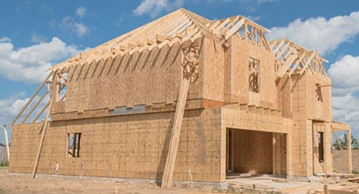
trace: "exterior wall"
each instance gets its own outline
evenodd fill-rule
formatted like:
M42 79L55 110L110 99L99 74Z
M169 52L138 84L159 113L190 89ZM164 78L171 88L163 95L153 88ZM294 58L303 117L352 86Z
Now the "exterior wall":
M333 150L333 167L335 172L344 173L351 173L353 172L349 172L348 159L348 150ZM351 150L352 152L352 170L358 172L359 170L359 150Z
M288 162L284 164L282 159L278 160L273 160L273 172L276 174L281 174L292 175L292 166L287 164L292 164L292 148L291 144L290 139L292 132L292 121L281 116L282 112L272 109L264 109L263 107L259 107L238 105L238 103L234 103L236 104L226 105L221 110L221 177L221 181L224 181L226 178L226 135L227 129L239 129L253 131L258 131L274 133L281 134L286 134L288 140L286 145L287 149L286 152L289 153L285 156L278 156L278 145L274 145L273 149L276 155L272 156L283 158L281 157L286 157L284 160ZM286 169L284 174L282 168ZM287 165L285 168L283 165Z
M202 98L212 100L224 102L224 69L225 71L224 64L224 51L222 45L209 39L204 38L203 47L203 55L202 57L203 65L201 70L203 74L203 84L202 88L203 94Z
M330 79L318 75L315 78L309 71L302 75L298 74L293 74L291 77L291 83L286 83L286 80L280 83L280 92L284 92L289 85L292 91L291 95L290 106L284 104L287 100L284 93L282 94L281 103L283 108L291 108L291 112L293 121L293 134L292 138L293 148L293 174L296 176L311 176L315 173L324 172L327 174L332 174L332 154L331 150L332 144L330 123L332 119L331 108L331 91L330 87L322 87L322 92L323 102L317 101L316 96L316 84L325 85L330 83ZM320 130L324 132L324 155L325 163L319 163L317 153L317 146L318 140L317 138L318 128L314 125L320 121ZM286 109L282 112L288 112ZM284 116L288 116L286 113Z
M229 93L230 98L227 98L232 102L237 102L250 104L271 108L278 108L277 100L276 77L275 68L274 70L275 59L273 53L267 51L262 48L257 46L252 43L237 36L231 36L231 46L227 52L230 57L231 65L226 65L230 70L226 71L231 74L226 76L231 78L226 82L227 93ZM259 75L259 93L249 92L249 71L248 66L250 57L260 60Z
M66 112L92 110L103 108L112 108L125 106L130 107L137 105L151 105L154 103L172 103L177 100L178 91L182 74L182 46L176 43L170 48L165 46L159 50L156 46L151 52L144 50L141 54L135 53L132 55L119 56L114 59L110 58L108 61L101 60L97 63L95 62L81 66L79 65L71 67L68 71L68 83L65 102L58 102L53 105L52 113ZM189 90L188 99L197 99L202 97L201 91L202 81L202 74L200 74L199 82L192 84ZM52 98L56 98L55 94Z
M135 115L56 122L51 122L46 134L37 172L42 173L54 174L57 161L59 164L59 175L93 176L131 178L150 179L161 179L166 158L174 114L173 112ZM196 110L186 111L184 117L173 180L189 180L189 169L191 170L194 181L211 181L216 182L220 181L221 141L220 109ZM39 131L42 127L42 123L15 125L13 129L12 142L12 160L10 167L10 172L23 172L28 173L32 172L33 167L40 139ZM80 158L67 157L67 133L81 132L80 151Z

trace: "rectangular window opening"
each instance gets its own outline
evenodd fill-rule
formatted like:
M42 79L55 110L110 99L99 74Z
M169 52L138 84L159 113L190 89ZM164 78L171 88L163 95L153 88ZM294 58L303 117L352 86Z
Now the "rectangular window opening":
M259 93L259 71L260 61L256 59L252 58L249 58L249 90L256 93Z
M319 153L319 162L323 162L324 160L324 133L322 132L318 132L318 145L319 151L318 149Z
M81 133L68 133L68 150L67 148L68 153L68 157L80 157L80 145Z
M316 97L317 101L322 102L323 102L322 91L320 86L318 85L320 84L316 84Z

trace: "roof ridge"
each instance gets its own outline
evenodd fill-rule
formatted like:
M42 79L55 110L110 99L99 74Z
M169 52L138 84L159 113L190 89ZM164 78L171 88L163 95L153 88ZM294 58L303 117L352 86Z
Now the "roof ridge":
M215 40L218 40L219 42L219 38L208 28L207 24L211 24L213 22L204 17L194 13L190 11L183 8L179 9L182 10L185 15L191 20L192 20L205 36L209 37Z

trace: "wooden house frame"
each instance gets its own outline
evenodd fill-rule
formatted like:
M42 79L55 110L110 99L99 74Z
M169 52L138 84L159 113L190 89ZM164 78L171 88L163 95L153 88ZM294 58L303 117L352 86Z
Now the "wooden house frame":
M92 49L88 50L49 69L49 74L12 123L13 127L10 172L19 172L52 174L131 178L162 180L162 187L170 188L173 181L197 181L224 182L227 176L238 173L270 174L292 176L310 176L320 172L332 174L332 133L336 130L351 131L348 125L332 121L331 94L331 82L323 65L324 59L315 51L309 51L287 39L267 41L265 34L269 30L242 16L236 16L220 20L211 21L184 9L180 9L163 17ZM77 147L78 157L68 157L69 134L80 134ZM255 91L249 88L249 81L254 79ZM323 137L318 149L318 132ZM319 149L321 154L322 161L318 159Z

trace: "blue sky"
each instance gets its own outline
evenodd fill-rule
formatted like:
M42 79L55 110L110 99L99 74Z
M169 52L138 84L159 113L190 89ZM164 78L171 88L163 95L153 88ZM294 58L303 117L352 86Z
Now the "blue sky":
M108 0L104 1L66 0L59 1L37 0L2 0L0 10L0 124L9 124L24 103L32 94L46 74L44 70L50 66L60 62L88 48L94 47L151 21L181 7L185 8L209 19L219 19L235 15L244 15L272 31L267 37L271 39L286 37L311 50L316 50L330 62L325 65L333 81L333 111L334 119L350 123L355 136L359 137L359 38L359 1L355 0L315 0L190 0ZM3 133L0 133L0 142L4 142Z

